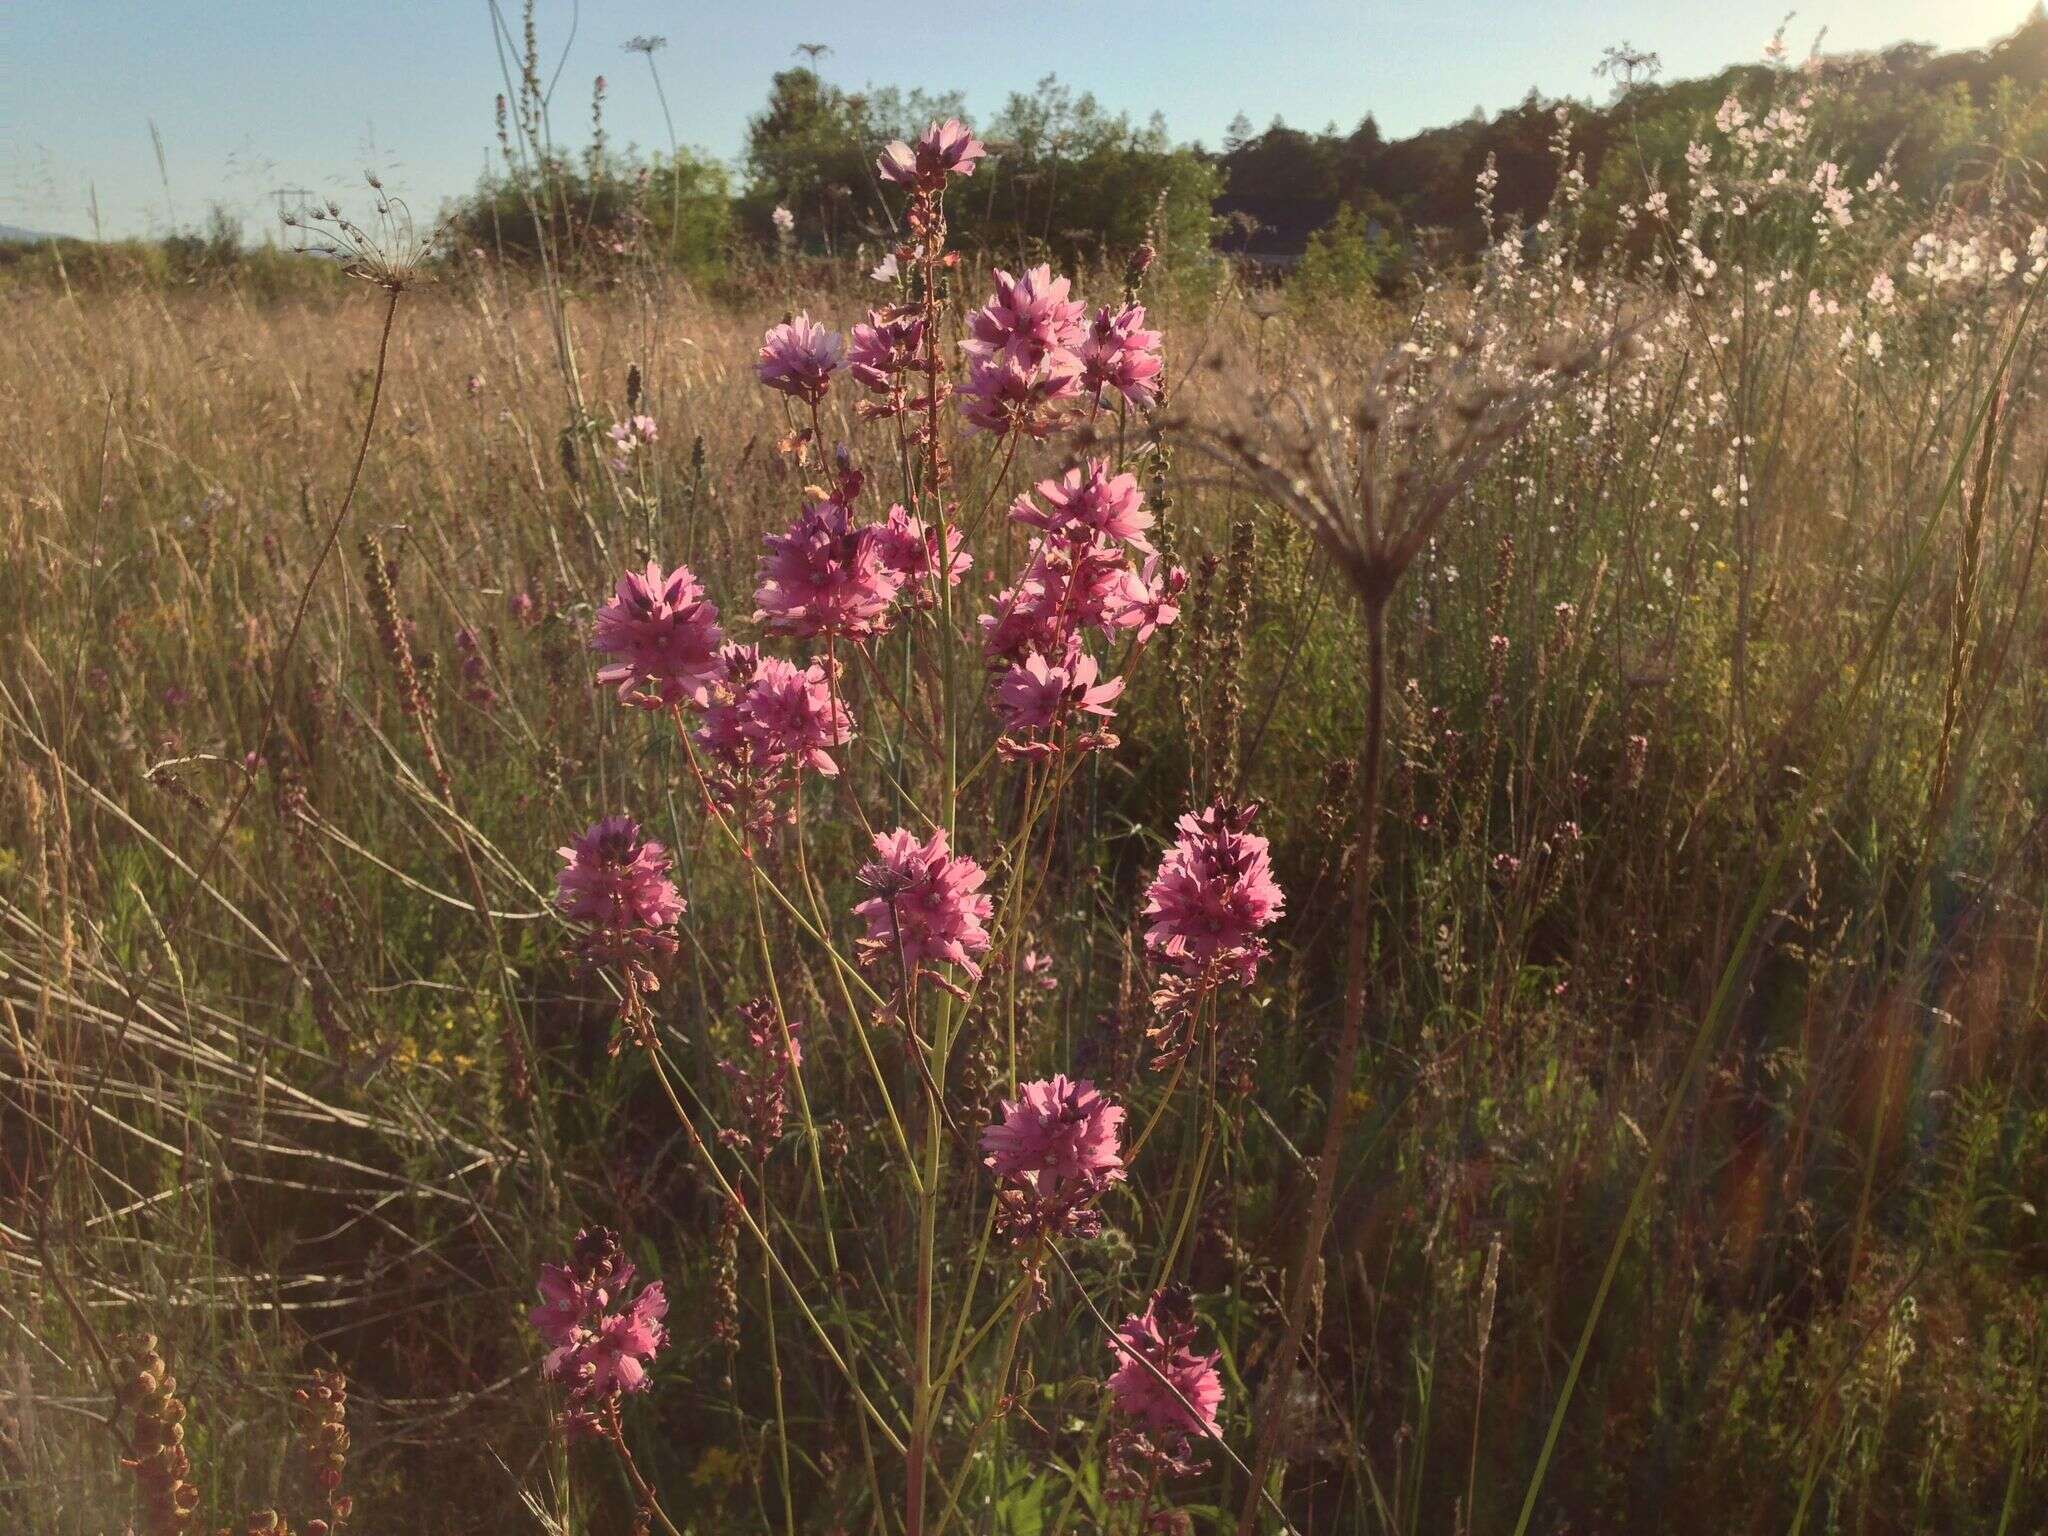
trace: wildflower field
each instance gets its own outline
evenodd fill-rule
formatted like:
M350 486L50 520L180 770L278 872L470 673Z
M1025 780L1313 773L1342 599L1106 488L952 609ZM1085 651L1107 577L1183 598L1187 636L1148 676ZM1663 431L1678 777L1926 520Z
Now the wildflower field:
M560 234L539 117L519 93L500 123L543 261L413 228L383 191L303 220L342 260L284 293L37 268L0 293L0 1384L0 1528L9 1532L590 1533L1996 1533L2048 1530L2048 684L2047 230L2017 198L1906 196L1882 166L1847 170L1812 128L1826 83L1776 64L1727 96L1596 247L1570 109L1549 122L1554 189L1535 218L1500 211L1491 161L1466 185L1481 248L1357 294L1255 279L1164 222L1083 258L957 239L948 212L987 178L986 146L956 118L875 148L887 233L821 254L785 208L767 252L715 282Z

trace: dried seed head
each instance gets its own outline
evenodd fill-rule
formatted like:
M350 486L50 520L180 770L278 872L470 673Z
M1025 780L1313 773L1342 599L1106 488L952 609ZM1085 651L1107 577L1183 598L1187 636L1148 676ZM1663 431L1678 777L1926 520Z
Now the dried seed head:
M1502 1249L1501 1239L1497 1233L1491 1241L1480 1287L1477 1326L1477 1346L1479 1359L1483 1363L1488 1350L1497 1296L1499 1268Z

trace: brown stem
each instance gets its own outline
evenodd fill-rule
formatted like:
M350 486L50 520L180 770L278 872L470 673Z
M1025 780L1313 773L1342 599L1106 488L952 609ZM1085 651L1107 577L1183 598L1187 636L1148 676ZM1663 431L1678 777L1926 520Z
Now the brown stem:
M1359 824L1354 838L1352 899L1347 946L1345 999L1333 1075L1330 1105L1308 1218L1290 1274L1285 1314L1286 1330L1265 1395L1265 1408L1251 1472L1251 1483L1237 1523L1238 1536L1250 1536L1275 1453L1291 1380L1302 1345L1315 1272L1330 1215L1350 1113L1350 1103L1367 997L1368 958L1385 716L1385 599L1367 600L1368 660L1367 725L1360 779Z
M657 1496L640 1471L624 1437L617 1402L615 1398L609 1405L606 1435L618 1454L643 1514L658 1521L668 1536L681 1536L660 1504Z

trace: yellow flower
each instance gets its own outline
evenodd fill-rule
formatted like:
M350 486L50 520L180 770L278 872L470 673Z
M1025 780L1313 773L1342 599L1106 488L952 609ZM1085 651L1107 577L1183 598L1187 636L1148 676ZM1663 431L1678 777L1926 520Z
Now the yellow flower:
M706 1449L690 1476L693 1486L728 1488L737 1482L744 1468L743 1458L726 1447L713 1446Z

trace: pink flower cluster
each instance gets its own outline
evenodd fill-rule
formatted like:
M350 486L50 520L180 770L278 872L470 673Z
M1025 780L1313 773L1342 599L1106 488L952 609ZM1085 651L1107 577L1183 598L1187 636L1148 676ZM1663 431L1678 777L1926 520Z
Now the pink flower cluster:
M861 483L856 475L830 494L816 493L787 533L765 537L767 552L760 565L755 618L773 632L801 637L865 637L884 630L905 577L884 560L883 543L874 527L853 523L850 507Z
M757 363L757 377L764 386L814 405L823 400L846 352L844 338L813 320L807 313L801 313L767 330Z
M756 762L770 767L797 760L827 777L836 777L839 767L826 749L852 740L852 719L835 694L840 669L836 661L814 662L804 669L775 656L761 656L752 679L733 707L738 732L753 746Z
M1112 474L1107 460L1095 459L1068 471L1061 479L1040 481L1035 489L1048 505L1042 510L1027 493L1018 496L1010 507L1012 521L1045 531L1073 544L1089 544L1099 537L1123 541L1142 553L1154 552L1144 534L1156 523L1153 514L1147 510L1135 474Z
M1003 1118L983 1131L984 1164L1012 1186L1004 1195L1004 1221L1014 1238L1041 1235L1092 1236L1101 1227L1097 1201L1102 1191L1125 1176L1119 1137L1125 1111L1102 1096L1092 1082L1059 1076L1020 1085L1018 1097L1002 1102Z
M1122 695L1125 684L1121 677L1098 683L1099 668L1095 658L1082 650L1079 637L1070 637L1063 657L1056 665L1034 650L999 676L995 685L996 707L1006 729L997 749L1011 759L1050 757L1059 750L1058 729L1070 719L1089 717L1107 720L1115 716L1111 704ZM1116 735L1093 727L1069 744L1076 750L1110 750L1119 743Z
M994 273L996 292L968 321L969 337L960 344L968 363L967 379L961 390L963 414L972 426L995 435L1019 432L1041 439L1057 428L1067 406L1078 401L1083 393L1083 364L1076 351L1086 333L1084 304L1070 298L1071 280L1053 276L1049 265L1039 265L1018 277L999 269Z
M691 738L709 759L708 785L716 801L751 833L763 836L779 816L778 802L806 766L829 778L840 771L829 749L846 744L854 736L852 717L838 696L839 664L831 658L801 667L752 647L733 645L721 652L719 677L703 693L698 723Z
M659 987L651 965L674 954L679 945L673 928L686 906L668 874L671 859L660 842L642 838L639 823L623 815L601 819L571 844L557 850L566 863L558 877L557 905L563 916L583 929L578 949L593 963L619 963L642 990Z
M933 961L954 964L978 980L982 970L973 957L987 950L991 939L983 924L994 913L990 897L980 893L986 874L976 860L951 853L946 832L938 828L922 843L906 828L874 836L875 857L861 867L858 881L874 894L853 908L868 927L860 946L866 962L892 957L900 959L906 978L919 971L936 984L947 984L926 966Z
M1033 649L1045 654L1062 653L1067 636L1086 629L1108 636L1128 629L1142 643L1159 627L1173 623L1178 615L1177 595L1185 586L1186 574L1177 567L1162 573L1157 557L1148 557L1142 567L1131 564L1113 544L1071 545L1034 540L1024 573L1015 585L996 594L993 611L980 617L984 650L991 661L1020 659Z
M1146 894L1146 947L1158 961L1187 978L1210 986L1228 978L1248 984L1268 949L1259 933L1275 921L1284 908L1284 894L1272 875L1268 840L1249 831L1260 807L1254 804L1236 806L1218 801L1198 813L1184 814L1177 822L1178 839L1167 852Z
M920 607L929 607L937 601L937 586L933 579L939 564L939 533L922 519L912 516L900 504L892 505L884 522L874 527L883 565L899 578L899 595ZM957 588L974 561L963 549L964 536L958 527L948 527L946 534L946 555L947 585Z
M1076 350L1083 367L1083 388L1099 406L1112 391L1137 410L1151 410L1158 402L1163 375L1162 332L1144 328L1146 312L1142 305L1128 304L1117 310L1100 308Z
M1083 635L1090 630L1106 638L1131 630L1140 644L1178 616L1177 595L1186 581L1178 567L1164 574L1145 534L1155 524L1133 474L1112 474L1106 461L1092 460L1036 487L1037 498L1020 494L1009 509L1012 520L1040 532L1030 545L1025 572L1015 585L997 594L993 611L981 617L984 650L991 664L1008 664L994 683L994 704L1006 730L998 748L1011 758L1041 758L1066 748L1082 751L1113 748L1118 738L1094 725L1070 742L1062 739L1067 724L1113 718L1112 705L1125 688L1123 678L1101 679L1100 663L1083 649ZM1136 565L1126 548L1144 553L1144 565Z
M877 160L876 171L886 181L920 192L935 193L943 189L949 175L972 176L987 150L957 118L931 124L913 145L900 140L890 143Z
M1113 396L1142 411L1157 405L1163 381L1162 334L1146 327L1142 305L1103 306L1089 319L1087 305L1072 295L1072 282L1043 263L1018 275L997 269L994 294L968 320L965 381L958 390L963 417L973 428L997 436L1019 434L1041 440L1064 426L1071 410L1087 399L1098 409ZM912 396L911 380L932 365L926 317L916 305L898 304L870 310L867 321L852 328L851 344L803 313L767 331L756 370L763 385L815 405L825 397L834 373L844 365L872 397L858 407L864 419L884 419L932 407L931 390ZM915 143L893 142L877 162L882 177L912 190L912 233L943 232L936 199L950 175L972 175L985 150L960 123L933 123ZM901 268L893 252L873 275L892 279Z
M929 361L925 352L925 324L922 316L914 306L898 305L869 310L868 322L852 327L847 369L858 384L881 399L862 401L857 412L866 420L886 419L927 407L929 395L911 395L908 389Z
M968 321L969 337L960 346L973 364L1009 359L1030 367L1058 353L1071 354L1084 337L1086 305L1071 297L1071 279L1054 276L1049 265L1041 264L1018 277L998 268L994 273L995 293Z
M1154 1294L1143 1313L1130 1316L1118 1330L1112 1349L1120 1363L1106 1384L1117 1410L1150 1433L1170 1440L1217 1435L1223 1389L1214 1354L1197 1354L1191 1347L1199 1329L1185 1294L1168 1289Z
M1062 353L1029 365L1009 356L971 363L960 393L962 414L971 427L998 437L1016 433L1041 441L1063 426L1065 409L1081 396L1081 366L1071 353Z
M1093 460L1058 479L1041 481L1035 489L1043 507L1028 494L1019 496L1009 509L1012 520L1042 532L1029 547L1025 572L1015 585L997 594L993 612L981 617L984 649L991 661L1019 661L1034 651L1046 658L1065 654L1068 638L1091 628L1106 637L1128 630L1143 644L1159 627L1174 623L1187 575L1177 567L1166 571L1145 536L1155 523L1132 474L1112 475L1105 461ZM1146 556L1141 566L1126 555L1126 546Z
M824 637L863 640L889 631L900 604L929 608L937 599L935 578L940 562L938 530L894 504L880 523L857 523L852 509L864 482L859 472L848 472L830 493L813 488L810 501L787 532L765 537L767 552L759 566L755 618L774 632L808 638ZM947 528L945 563L948 585L957 587L972 564L958 527Z
M969 319L969 338L960 344L968 359L968 377L961 391L963 413L972 426L998 436L1017 431L1040 439L1057 429L1067 408L1086 398L1099 407L1112 392L1137 409L1150 410L1158 401L1163 371L1161 332L1145 328L1142 305L1100 309L1092 321L1086 320L1086 305L1071 297L1071 282L1042 264L1019 277L997 269L995 295Z
M648 1383L647 1367L665 1345L667 1299L661 1282L649 1283L628 1301L635 1274L634 1264L625 1259L614 1234L600 1227L578 1233L568 1263L543 1265L537 1282L542 1301L528 1316L548 1348L543 1367L548 1379L568 1389L568 1411L562 1422L570 1432L592 1432L602 1427L598 1412L613 1409L620 1394L642 1391Z
M717 675L719 650L724 642L717 607L704 600L704 591L686 564L664 574L659 564L651 561L643 572L628 572L619 579L613 600L597 613L590 648L614 659L596 673L599 684L617 685L622 702L649 707L666 707L695 696Z
M654 417L643 414L636 414L613 424L606 433L613 446L612 467L623 474L630 466L632 456L641 448L659 441L658 425Z

